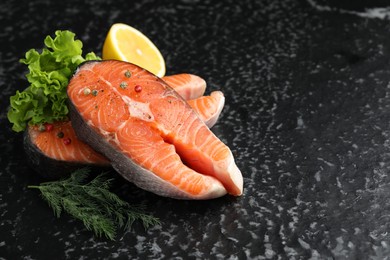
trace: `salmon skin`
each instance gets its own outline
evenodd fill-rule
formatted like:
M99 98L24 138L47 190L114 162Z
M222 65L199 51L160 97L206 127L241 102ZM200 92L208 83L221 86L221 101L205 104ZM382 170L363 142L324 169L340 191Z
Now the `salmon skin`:
M80 139L92 146L95 150L104 155L110 160L113 168L125 178L139 187L159 195L179 199L209 199L219 197L228 193L235 196L241 195L243 188L243 179L240 171L236 165L231 150L215 136L197 114L179 94L164 81L145 70L131 63L112 60L104 61L90 61L82 64L70 80L67 90L69 99L70 117L76 133Z

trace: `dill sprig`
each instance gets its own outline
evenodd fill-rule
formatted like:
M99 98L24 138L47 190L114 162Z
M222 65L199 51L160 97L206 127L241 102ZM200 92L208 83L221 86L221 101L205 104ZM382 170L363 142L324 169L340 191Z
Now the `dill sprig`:
M53 210L56 217L60 217L62 212L66 212L75 218L83 222L86 228L93 231L98 238L103 235L109 239L114 240L118 228L130 229L135 220L140 220L145 229L161 223L158 219L145 213L143 205L130 205L128 202L124 201L115 194L109 191L113 179L108 179L107 174L103 173L88 181L90 170L89 168L83 168L73 172L69 178L57 181L46 182L36 186L32 185L27 187L39 189L43 198Z

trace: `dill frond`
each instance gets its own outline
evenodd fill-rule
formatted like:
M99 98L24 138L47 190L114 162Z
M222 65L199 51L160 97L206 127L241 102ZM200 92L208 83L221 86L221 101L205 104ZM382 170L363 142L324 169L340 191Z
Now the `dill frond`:
M133 223L138 220L141 221L145 229L155 225L160 225L159 219L145 213L143 205L131 205L127 202L123 200L109 190L113 179L109 179L105 173L100 174L91 180L87 182L90 172L90 168L83 168L73 172L69 178L61 180L42 183L37 186L29 186L27 187L39 189L43 198L53 210L54 216L60 217L63 211L67 213L78 220L82 221L87 230L93 231L96 236L101 237L103 236L114 241L118 228L130 229Z

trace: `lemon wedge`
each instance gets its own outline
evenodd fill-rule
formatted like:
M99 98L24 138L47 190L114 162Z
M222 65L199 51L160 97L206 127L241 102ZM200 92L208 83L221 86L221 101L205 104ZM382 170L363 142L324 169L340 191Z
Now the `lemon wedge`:
M103 45L102 56L103 60L112 59L129 62L137 65L149 71L159 77L163 77L166 71L164 58L158 49L151 40L138 30L128 25L121 23L117 23L112 25L107 35Z

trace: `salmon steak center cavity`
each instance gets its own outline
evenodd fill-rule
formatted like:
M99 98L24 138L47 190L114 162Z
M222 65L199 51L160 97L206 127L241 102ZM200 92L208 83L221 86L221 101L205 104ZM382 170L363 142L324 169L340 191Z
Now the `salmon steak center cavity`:
M126 179L141 188L159 195L179 199L209 199L219 197L228 193L235 196L241 195L243 188L243 179L240 171L236 165L232 153L228 147L218 139L186 101L172 88L165 82L151 73L133 64L120 61L109 60L87 62L79 67L70 81L67 90L70 102L70 117L77 136L109 159L113 168Z

